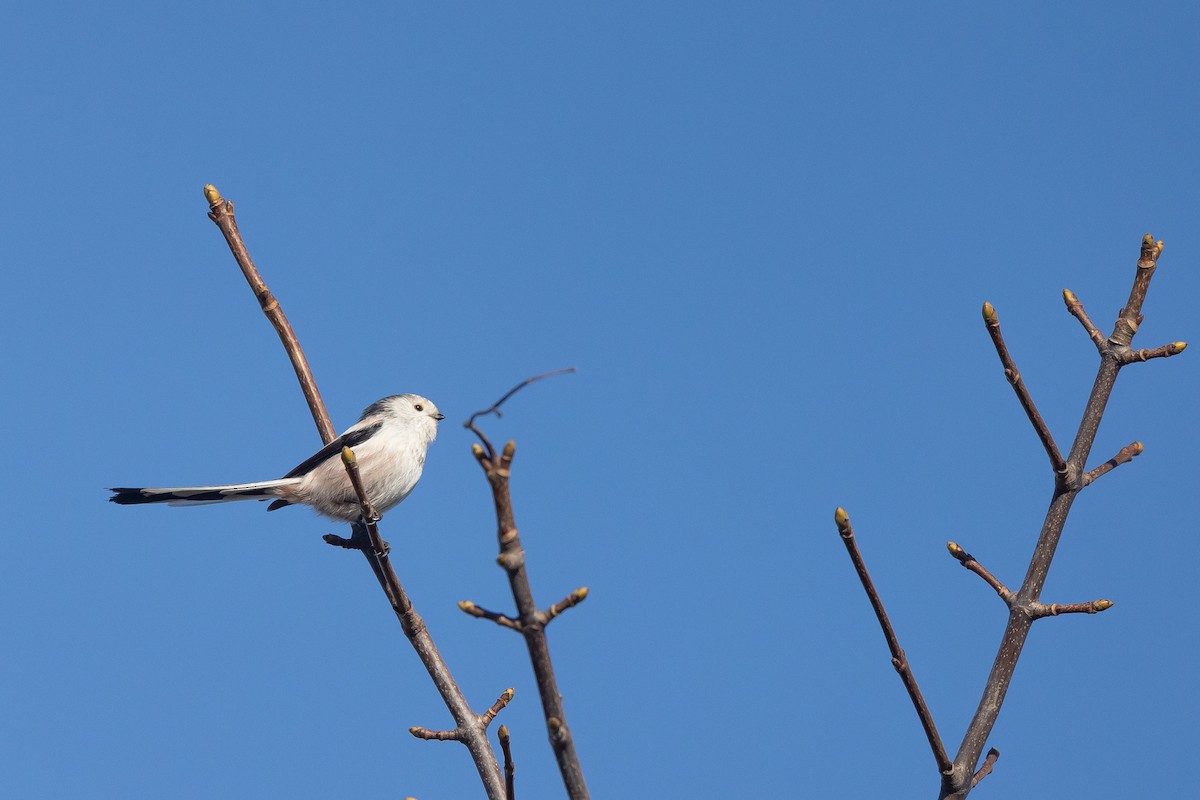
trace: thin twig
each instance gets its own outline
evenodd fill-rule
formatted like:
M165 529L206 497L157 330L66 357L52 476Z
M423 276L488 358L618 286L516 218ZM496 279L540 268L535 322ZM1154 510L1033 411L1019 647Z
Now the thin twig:
M1068 289L1064 289L1062 294L1064 301L1069 312L1078 319L1097 348L1102 350L1105 345L1105 340L1103 335L1090 319L1076 295Z
M481 441L486 449L488 458L493 460L496 456L495 451L487 437L475 426L476 419L482 416L493 414L498 418L503 417L499 409L506 401L523 388L541 380L550 377L575 372L577 368L573 366L554 370L531 377L514 386L489 408L476 412L464 423L464 427L474 432Z
M503 755L506 795L507 800L515 800L515 765L512 757L510 735L506 726L502 725L498 728L498 737Z
M914 675L883 606L882 601L874 586L858 547L848 515L842 507L835 511L835 523L860 580L877 617L892 656L892 662L907 690L928 740L940 773L948 773L952 765L937 730L931 713L921 693Z
M589 590L586 586L575 590L562 600L552 605L545 611L540 613L544 625L547 624L561 614L583 602L589 596Z
M504 691L490 708L480 716L485 727L509 704L515 695L515 689L511 687Z
M1029 607L1029 612L1035 619L1045 617L1076 613L1094 614L1106 611L1115 604L1110 600L1100 599L1083 603L1063 604L1054 604L1032 603Z
M1087 486L1117 467L1130 461L1144 451L1144 447L1141 442L1134 442L1123 448L1111 459L1086 473L1082 479L1082 485Z
M983 306L983 315L988 333L992 340L1003 367L1006 378L1012 386L1016 394L1048 456L1055 474L1061 476L1065 468L1065 462L1045 422L1037 408L1006 346L1001 331L997 313L991 303L985 302Z
M1123 356L1124 363L1141 362L1156 358L1173 356L1181 353L1188 347L1186 342L1179 341L1163 345L1157 348L1149 349L1131 350Z
M499 767L479 715L474 714L440 654L422 619L413 607L387 556L387 547L372 520L364 525L355 524L351 539L327 535L324 541L344 547L348 546L362 551L410 641L456 722L490 800L502 800L504 793ZM225 200L213 185L205 185L204 192L210 208L209 216L221 231L262 309L275 328L288 354L323 442L327 444L335 438L334 429L303 351L279 304L254 266L237 226L232 202ZM370 519L373 508L359 481L355 486L366 519ZM356 476L352 455L343 461L353 482Z
M477 605L471 601L459 601L457 605L464 613L477 618L489 620L501 626L520 632L523 629L519 620L515 620L503 614L485 609Z
M994 766L1000 755L999 750L993 747L989 751L983 763L973 777L971 783L972 788L976 786L986 777L992 772Z
M970 554L954 542L947 542L947 548L952 556L956 558L962 566L980 577L995 591L1005 604L1011 606L1014 594L1001 582L985 568Z

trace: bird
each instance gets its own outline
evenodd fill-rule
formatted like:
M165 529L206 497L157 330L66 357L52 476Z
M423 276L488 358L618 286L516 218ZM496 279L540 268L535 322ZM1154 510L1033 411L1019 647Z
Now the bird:
M164 503L170 505L198 505L244 500L271 500L268 511L291 505L307 505L326 517L341 521L356 522L362 517L359 502L341 459L343 447L353 448L367 497L380 513L395 507L407 497L421 477L428 447L436 437L439 422L445 418L433 402L417 394L398 394L381 399L366 408L357 422L335 439L279 479L237 484L165 488L133 487L111 488L110 501L122 505Z

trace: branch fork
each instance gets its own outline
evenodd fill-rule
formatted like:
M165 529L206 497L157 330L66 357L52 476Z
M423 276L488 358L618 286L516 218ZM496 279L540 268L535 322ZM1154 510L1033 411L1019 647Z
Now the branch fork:
M1106 338L1094 324L1073 291L1062 291L1067 311L1079 321L1100 355L1100 367L1068 456L1064 458L1028 390L1001 334L998 314L990 302L983 305L983 319L1007 378L1049 458L1054 476L1054 492L1024 580L1014 592L956 543L948 541L947 550L961 565L984 580L1010 609L1003 637L977 709L953 761L949 759L860 554L846 511L838 508L834 520L886 638L895 668L901 675L926 734L941 776L940 800L962 800L992 771L1000 752L993 747L980 763L986 741L994 726L1033 622L1042 618L1074 613L1098 614L1114 606L1107 598L1083 603L1045 604L1039 600L1073 500L1082 489L1143 452L1142 443L1134 441L1102 465L1085 472L1085 464L1095 440L1102 416L1121 366L1180 354L1187 344L1179 341L1150 350L1134 350L1129 346L1143 319L1141 309L1164 244L1147 234L1143 239L1129 300L1119 313L1111 335Z
M569 800L586 800L590 797L566 719L545 633L545 626L560 614L583 601L589 595L586 588L578 589L545 611L537 608L528 576L525 554L515 520L510 490L511 467L515 454L515 441L509 440L499 453L475 423L482 416L501 415L500 406L524 387L547 377L574 372L573 367L536 375L516 385L490 407L474 414L463 424L480 439L471 449L492 490L497 525L498 563L506 572L516 607L516 615L512 616L482 608L468 600L457 604L467 615L489 620L503 627L520 633L525 640L535 675L550 743L555 755Z

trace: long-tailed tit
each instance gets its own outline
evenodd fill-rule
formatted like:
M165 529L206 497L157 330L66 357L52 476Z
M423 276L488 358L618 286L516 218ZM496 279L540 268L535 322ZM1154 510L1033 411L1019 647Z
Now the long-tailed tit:
M361 478L368 498L379 512L384 512L402 502L414 488L421 476L428 446L435 439L439 422L445 417L430 400L415 394L402 394L385 398L366 408L357 423L280 479L231 485L162 488L113 488L110 501L120 504L166 503L170 505L206 504L242 500L273 500L268 511L292 504L304 504L331 518L353 522L359 519L361 512L358 500L340 457L343 447L351 447L357 459Z

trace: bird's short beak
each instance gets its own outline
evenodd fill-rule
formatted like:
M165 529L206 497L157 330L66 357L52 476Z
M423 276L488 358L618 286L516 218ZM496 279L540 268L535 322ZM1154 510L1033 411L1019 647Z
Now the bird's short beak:
M445 415L441 413L438 413L433 415L433 416L436 420L440 421L445 419Z

